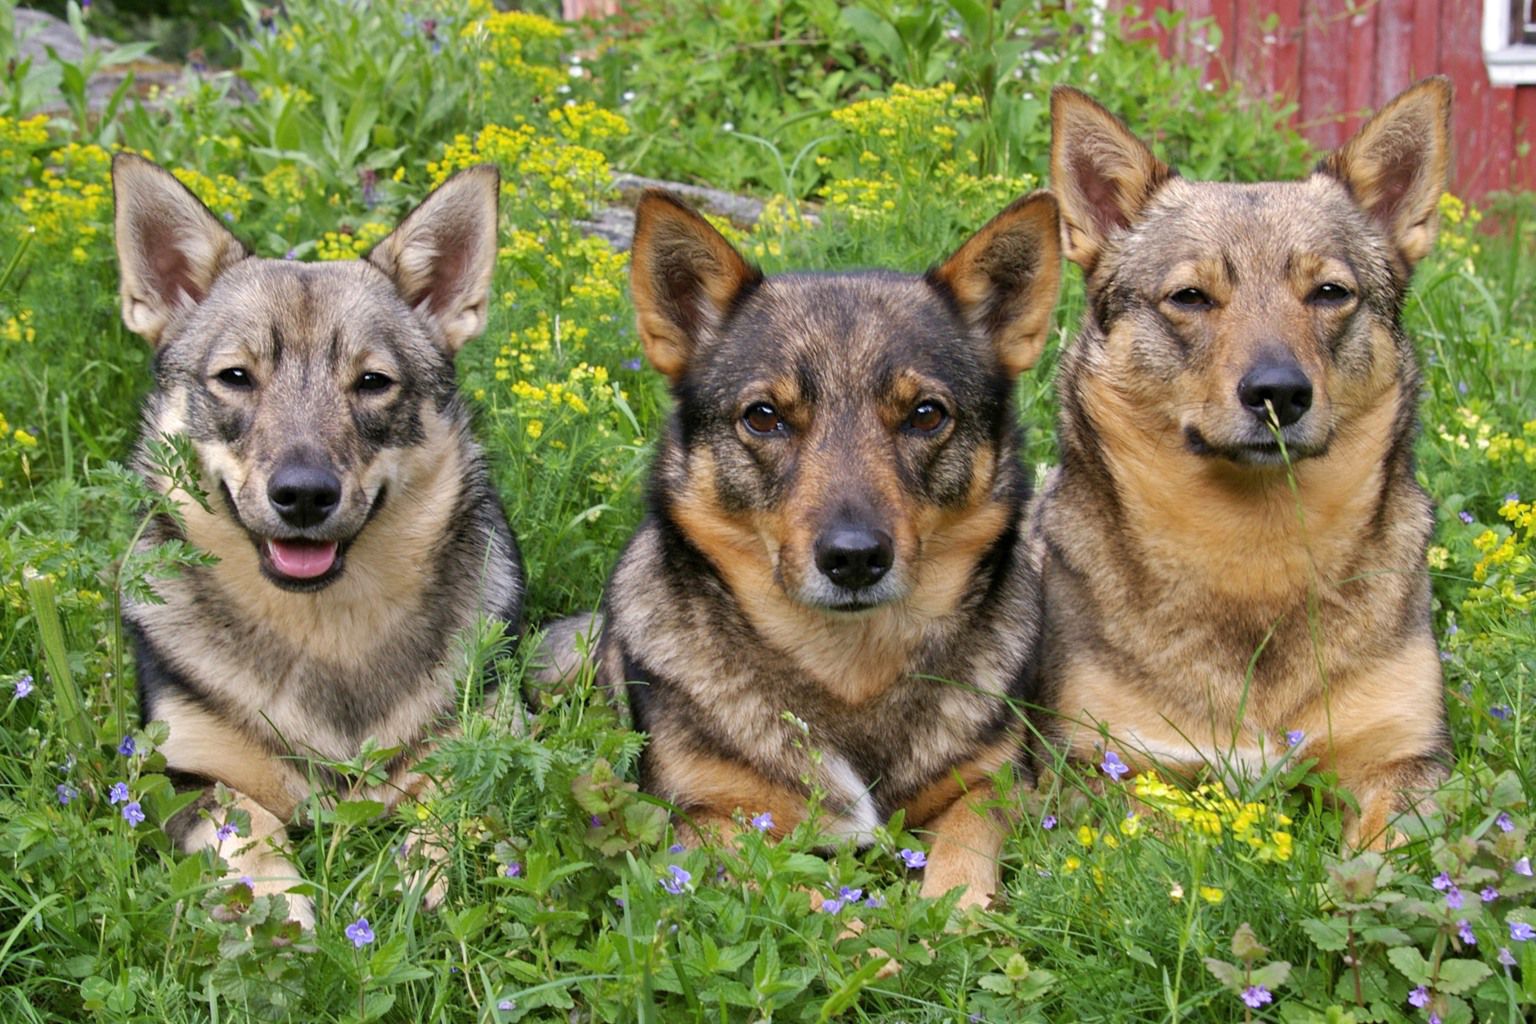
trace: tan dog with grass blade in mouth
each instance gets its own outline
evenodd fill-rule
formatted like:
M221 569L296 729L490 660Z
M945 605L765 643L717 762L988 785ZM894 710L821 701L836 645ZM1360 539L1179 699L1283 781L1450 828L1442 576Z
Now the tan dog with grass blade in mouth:
M1039 500L1033 536L1042 549L1046 616L1042 670L1046 739L1075 758L1098 761L1108 748L1134 769L1245 771L1276 759L1291 743L1334 773L1358 807L1346 814L1346 839L1357 846L1385 844L1393 815L1410 808L1442 779L1449 746L1425 555L1432 528L1431 501L1414 478L1413 459L1419 378L1413 346L1399 323L1413 268L1433 248L1448 165L1449 84L1430 78L1395 98L1304 180L1254 184L1191 182L1176 175L1115 117L1082 93L1062 87L1053 94L1052 187L1062 206L1064 249L1085 274L1088 308L1058 373L1060 465Z

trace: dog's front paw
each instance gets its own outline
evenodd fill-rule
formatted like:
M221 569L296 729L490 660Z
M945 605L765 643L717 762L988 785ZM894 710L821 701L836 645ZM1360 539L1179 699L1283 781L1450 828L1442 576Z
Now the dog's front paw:
M447 880L448 854L446 849L435 836L423 829L413 829L401 853L406 862L403 886L406 892L421 892L421 907L428 912L437 910L446 900L448 889Z
M930 860L925 871L920 893L924 898L937 899L958 888L963 890L954 908L956 916L963 915L973 908L987 908L999 883L996 864L981 857L942 859L936 856Z
M251 843L236 852L226 854L228 869L226 877L247 884L255 897L264 896L281 896L286 900L289 919L296 921L306 930L313 930L317 921L314 901L308 896L289 893L288 890L302 882L297 867L285 856L272 847L264 847L260 841Z
M316 924L316 914L314 902L309 896L293 894L285 894L288 907L288 915L289 919L297 922L305 931L314 931Z

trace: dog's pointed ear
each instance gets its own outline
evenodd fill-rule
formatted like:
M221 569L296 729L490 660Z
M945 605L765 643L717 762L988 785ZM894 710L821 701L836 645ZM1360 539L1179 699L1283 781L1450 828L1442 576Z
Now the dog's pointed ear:
M763 279L759 270L744 259L714 227L669 192L648 189L637 204L630 277L638 329L647 359L659 371L674 381L685 372L701 340L714 331L742 289Z
M457 353L464 343L483 332L487 321L489 294L497 253L499 175L494 165L482 164L462 171L449 178L408 214L392 233L379 242L365 258L392 280L407 303L422 312L438 328L443 346L451 354Z
M929 271L928 278L949 290L969 323L992 341L1001 365L1013 376L1035 365L1044 349L1060 284L1061 237L1057 201L1049 192L1038 191L1019 198L963 244L945 263Z
M1114 115L1081 91L1058 85L1051 93L1052 130L1050 168L1052 190L1060 202L1062 239L1066 257L1090 272L1106 240L1133 223L1159 187L1176 174Z
M128 152L118 152L112 161L115 243L118 258L122 315L128 328L157 346L167 325L178 314L204 300L218 275L250 254L243 244L172 174L149 160Z
M1352 139L1323 159L1318 169L1344 183L1361 207L1377 222L1409 267L1429 253L1437 237L1439 200L1447 185L1450 159L1450 114L1452 86L1446 77L1432 77L1419 82L1393 99L1363 126Z

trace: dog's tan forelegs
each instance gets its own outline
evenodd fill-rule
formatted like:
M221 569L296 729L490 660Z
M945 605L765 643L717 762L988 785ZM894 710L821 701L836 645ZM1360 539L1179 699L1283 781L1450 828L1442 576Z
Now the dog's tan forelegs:
M1400 844L1405 837L1391 822L1402 812L1413 810L1426 813L1433 809L1432 794L1446 776L1446 768L1437 757L1423 756L1355 770L1340 766L1340 784L1352 792L1359 806L1358 814L1352 809L1346 813L1344 823L1344 841L1350 849L1382 850Z
M927 824L932 838L921 890L922 897L937 898L958 887L965 888L956 909L986 905L998 889L1000 881L998 863L1005 832L1000 815L988 805L997 798L994 789L989 781L980 781L969 788Z
M255 896L285 893L290 917L306 928L315 927L314 902L307 896L286 893L287 889L303 881L289 853L285 825L279 818L249 796L231 789L232 799L227 806L249 816L249 829L238 827L235 818L219 805L210 791L166 825L182 852L191 854L210 847L226 862L228 879L248 880Z
M446 899L450 841L443 833L443 828L434 821L431 802L440 789L433 777L407 767L394 782L399 798L391 803L405 803L414 810L424 810L425 814L419 814L420 823L412 827L406 840L405 855L418 854L421 858L419 866L408 871L405 884L422 891L422 908L429 911L436 910Z

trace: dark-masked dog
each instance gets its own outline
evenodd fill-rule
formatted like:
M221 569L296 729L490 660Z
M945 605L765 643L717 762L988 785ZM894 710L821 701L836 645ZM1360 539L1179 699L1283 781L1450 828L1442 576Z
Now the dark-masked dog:
M648 515L622 556L607 589L597 672L601 684L626 690L636 726L650 735L641 766L643 787L675 805L686 818L685 837L739 827L740 816L769 812L776 834L805 821L811 791L822 793L826 834L863 841L896 810L933 837L923 892L933 896L964 885L966 904L982 903L996 890L1001 829L990 777L1022 751L1023 718L1016 705L1032 695L1038 622L1037 579L1026 561L1021 519L1028 483L1019 463L1013 384L1043 348L1060 279L1056 203L1044 192L1023 198L994 219L945 263L920 277L886 272L761 275L701 218L664 193L652 192L639 204L631 277L640 333L648 360L670 380L676 406L654 468Z
M215 847L234 876L250 875L258 893L282 891L299 880L284 852L285 826L315 789L339 783L320 761L352 760L370 736L383 748L399 748L384 783L357 794L393 805L426 784L412 766L454 704L454 636L484 613L517 630L523 586L518 551L455 392L454 353L484 327L496 246L498 176L489 166L457 174L415 210L364 261L311 264L256 258L170 173L143 159L120 153L113 166L122 307L126 324L155 347L155 388L144 409L142 444L176 433L189 437L209 504L175 490L182 525L163 517L144 536L145 549L177 538L215 556L218 562L157 582L158 603L131 603L124 614L137 648L141 717L170 724L163 751L174 779L208 792L166 826L183 851ZM211 784L227 786L250 828L232 836ZM142 447L137 466L161 491L169 488ZM297 896L289 904L296 919L313 923L311 901Z
M1358 804L1345 833L1352 844L1386 842L1390 818L1437 784L1448 742L1425 556L1432 525L1430 501L1413 476L1419 374L1399 318L1414 265L1432 249L1448 162L1449 86L1429 79L1399 96L1302 181L1258 184L1196 183L1179 178L1113 116L1081 93L1059 88L1053 96L1052 174L1067 256L1084 269L1088 300L1082 328L1059 369L1061 466L1038 501L1046 611L1041 687L1056 716L1046 731L1075 757L1097 759L1106 743L1134 767L1246 769L1292 746L1334 772Z

